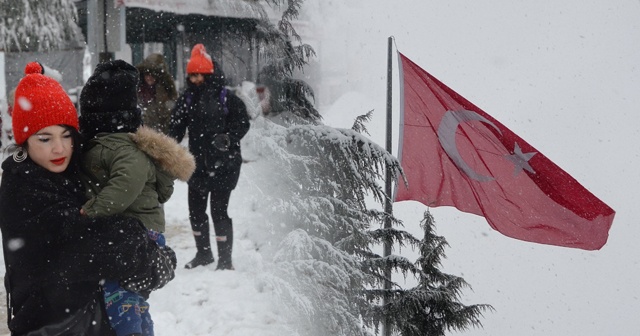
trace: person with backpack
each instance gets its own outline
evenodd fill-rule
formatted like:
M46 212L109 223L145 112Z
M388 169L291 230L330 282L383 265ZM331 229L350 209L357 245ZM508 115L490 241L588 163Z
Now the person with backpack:
M171 115L169 135L181 143L188 129L188 139L189 149L195 158L197 168L188 182L188 197L189 217L195 240L197 251L196 256L184 266L188 269L210 264L215 261L211 248L209 224L209 219L206 212L208 200L213 223L218 253L217 270L232 270L233 223L228 214L228 207L231 193L238 182L242 161L240 142L249 129L250 123L246 108L242 100L226 89L224 73L213 61L202 44L198 44L193 47L186 69L188 76L185 90L178 99Z

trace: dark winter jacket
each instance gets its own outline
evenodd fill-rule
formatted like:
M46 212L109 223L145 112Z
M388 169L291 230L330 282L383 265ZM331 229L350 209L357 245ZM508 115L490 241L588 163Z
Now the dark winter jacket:
M52 173L36 164L30 159L17 164L10 156L2 165L3 173L0 185L0 226L6 270L5 287L8 294L8 325L13 335L23 335L42 328L50 328L45 331L40 330L38 335L58 335L50 330L75 317L89 305L98 310L98 319L90 331L82 331L86 335L114 335L102 310L99 281L103 279L121 279L149 274L147 265L158 256L158 247L147 238L147 231L138 220L121 216L91 218L80 215L80 207L85 201L83 186L76 173Z
M219 188L231 190L235 188L242 161L240 142L250 128L249 117L244 102L229 90L223 96L222 92L224 87L218 77L208 76L203 84L197 86L187 81L187 87L178 100L172 112L169 136L181 142L188 128L189 151L196 157L196 170L190 181L190 185L197 183L204 183L208 185L215 185ZM221 149L215 146L216 136L225 134L229 137L228 150Z
M87 149L82 158L82 174L87 186L89 201L82 207L88 216L104 216L121 213L139 219L149 229L159 232L165 232L165 218L162 203L166 202L173 192L174 179L188 180L195 167L193 156L173 139L146 127L140 127L136 133L100 133L88 142Z
M140 81L138 87L138 101L142 109L144 125L167 134L169 127L170 114L178 95L176 89L174 81L169 72L168 67L164 61L164 57L159 54L151 54L142 62L136 66L140 74ZM144 78L147 73L154 77L156 81L154 85L150 86L145 82Z

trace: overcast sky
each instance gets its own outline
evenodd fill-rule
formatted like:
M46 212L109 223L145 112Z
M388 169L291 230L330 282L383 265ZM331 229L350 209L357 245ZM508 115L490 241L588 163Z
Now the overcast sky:
M323 108L327 123L347 127L353 116L375 109L375 116L370 128L372 138L383 146L386 86L387 37L395 36L395 48L516 133L565 170L617 212L607 244L599 251L587 251L534 244L511 239L492 230L483 218L448 208L431 209L438 224L437 230L450 244L444 266L444 272L463 276L474 288L465 293L464 303L490 303L496 310L483 318L484 329L474 329L461 334L479 336L548 335L567 336L635 335L640 333L640 290L637 285L640 269L639 239L640 235L640 171L640 68L640 0L615 0L586 3L581 1L510 1L504 0L464 1L399 0L394 2L375 0L350 0L348 4L327 0L330 5L317 10L324 36L318 44L325 68L346 76L339 79L346 94L332 106ZM406 222L407 228L419 235L417 225L426 207L413 201L394 204L394 214ZM394 84L397 91L397 62L394 57ZM397 113L398 95L394 91L394 108Z

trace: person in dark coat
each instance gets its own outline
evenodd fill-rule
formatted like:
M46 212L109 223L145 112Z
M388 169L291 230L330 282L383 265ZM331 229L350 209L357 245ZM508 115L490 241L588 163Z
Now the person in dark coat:
M12 335L116 335L108 323L99 283L104 279L119 279L125 287L134 290L152 290L164 286L173 276L175 257L174 251L162 250L147 236L147 231L139 220L118 215L98 218L89 218L80 214L80 208L86 200L84 187L79 176L80 141L77 112L70 99L58 83L42 74L43 68L36 62L28 64L25 73L16 90L12 122L17 148L13 156L6 159L2 164L3 173L0 185L0 226L6 271L4 282L7 294L8 326Z
M186 269L213 263L214 259L210 241L209 220L206 210L209 197L211 213L215 233L218 253L217 269L232 269L233 223L227 211L231 193L238 183L242 161L240 142L249 129L250 125L246 108L242 100L226 89L224 85L224 75L219 67L214 67L214 63L202 44L198 44L193 47L186 71L188 75L186 88L176 103L171 116L169 135L181 142L188 128L189 140L189 148L196 161L196 169L188 183L188 194L189 216L195 240L197 251L195 258L186 264Z
M173 77L171 75L162 55L155 53L149 56L136 66L140 75L140 79L137 90L138 97L138 101L142 109L142 114L144 125L167 135L169 127L170 115L178 95Z

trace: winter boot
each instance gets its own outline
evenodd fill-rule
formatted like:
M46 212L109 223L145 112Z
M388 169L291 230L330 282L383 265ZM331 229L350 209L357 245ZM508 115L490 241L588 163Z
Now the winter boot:
M218 262L216 270L234 270L232 262L233 233L232 219L228 219L214 223L214 227L216 232L216 239L218 254Z
M192 222L191 224L193 231L197 252L195 258L186 264L185 265L185 269L191 269L196 267L210 264L215 261L211 250L209 228L209 222L198 222L196 223Z
M186 270L187 269L191 269L196 267L201 266L207 265L212 263L215 261L214 257L210 248L206 249L198 250L195 257L185 265Z

